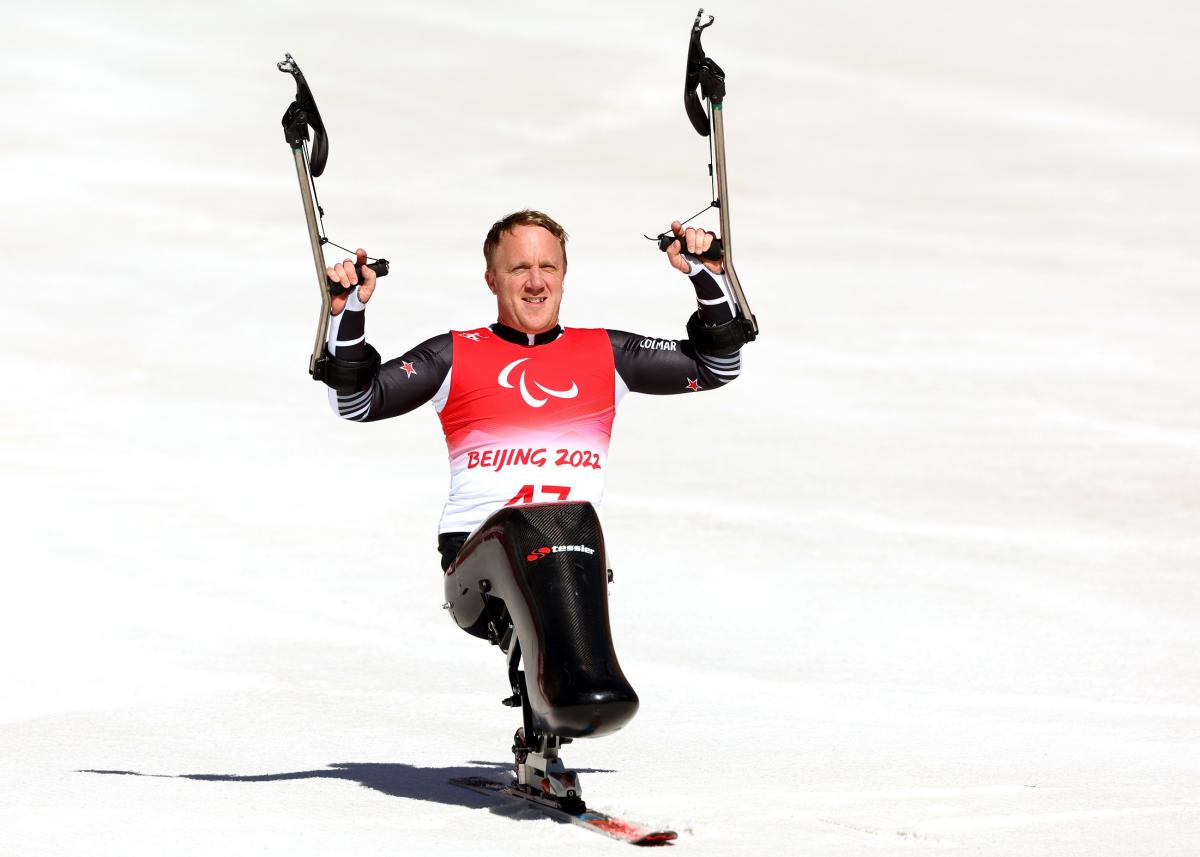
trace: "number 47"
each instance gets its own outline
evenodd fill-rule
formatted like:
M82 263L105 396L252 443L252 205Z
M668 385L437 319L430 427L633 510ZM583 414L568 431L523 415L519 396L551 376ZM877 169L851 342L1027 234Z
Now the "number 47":
M570 492L570 486L543 485L535 489L534 485L525 485L504 505L509 506L520 504L534 503L535 490L544 495L556 495L554 500L544 500L540 502L561 502L566 501Z

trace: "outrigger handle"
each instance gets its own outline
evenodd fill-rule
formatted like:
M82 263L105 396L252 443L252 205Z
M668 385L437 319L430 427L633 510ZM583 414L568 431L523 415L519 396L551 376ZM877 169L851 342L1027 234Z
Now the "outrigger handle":
M720 261L723 257L723 247L720 237L715 237L705 252L698 254L690 254L702 259L714 261ZM666 252L675 240L680 240L682 252L687 252L683 238L668 231L656 236L659 248L662 252Z
M369 268L379 277L386 276L389 272L389 261L384 258L379 258L373 263L365 265L356 265L355 268L360 285L364 279L364 268ZM331 297L338 297L351 291L353 287L347 288L326 277L326 285Z

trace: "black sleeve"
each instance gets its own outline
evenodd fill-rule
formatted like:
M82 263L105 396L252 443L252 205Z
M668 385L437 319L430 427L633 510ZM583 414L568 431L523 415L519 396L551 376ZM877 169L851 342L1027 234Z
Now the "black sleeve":
M617 374L631 392L662 395L711 390L729 383L740 374L740 353L726 357L716 357L698 352L689 340L658 339L618 330L608 330Z
M339 416L352 421L367 422L396 416L409 412L431 400L440 389L451 369L453 344L449 333L443 333L425 341L396 358L382 364L370 388L363 393L339 394L330 389L330 403ZM355 294L340 315L331 320L328 342L329 353L351 360L363 359L365 355L365 309Z
M658 395L710 390L725 385L739 376L741 368L741 352L721 357L701 352L690 340L667 340L641 336L623 331L609 330L617 373L630 391ZM708 326L729 322L734 316L735 303L724 276L720 274L715 275L696 260L687 257L693 266L689 277L696 293L697 311L701 321Z

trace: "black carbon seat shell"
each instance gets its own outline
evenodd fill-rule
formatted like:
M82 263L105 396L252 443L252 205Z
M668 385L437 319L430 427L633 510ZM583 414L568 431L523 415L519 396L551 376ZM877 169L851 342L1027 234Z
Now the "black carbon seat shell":
M498 614L497 598L506 606L522 649L531 708L536 728L564 737L598 736L612 732L627 724L637 711L638 697L622 672L613 645L608 613L607 566L601 529L594 507L589 503L551 503L508 507L492 515L467 542L446 575L446 600L459 627L483 637L487 625Z

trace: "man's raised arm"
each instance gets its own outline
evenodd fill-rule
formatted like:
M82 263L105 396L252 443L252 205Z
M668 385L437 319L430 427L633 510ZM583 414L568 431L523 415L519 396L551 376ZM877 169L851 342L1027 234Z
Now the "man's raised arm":
M376 278L371 269L365 269L364 283L359 284L352 259L327 269L327 275L333 280L354 290L332 301L327 349L335 368L329 380L329 400L334 412L345 419L364 422L387 418L406 413L433 399L447 381L451 369L452 343L448 333L430 338L398 358L380 364L377 352L365 341L365 305L374 291ZM367 255L361 248L358 252L360 265Z
M712 241L712 234L690 228L684 231L678 221L671 226L678 237L668 250L668 258L673 267L688 275L696 294L697 312L687 321L688 340L665 340L614 330L609 331L618 376L629 391L661 395L710 390L725 385L739 376L741 365L739 326L737 322L737 305L719 262L702 262L696 254L703 253Z

